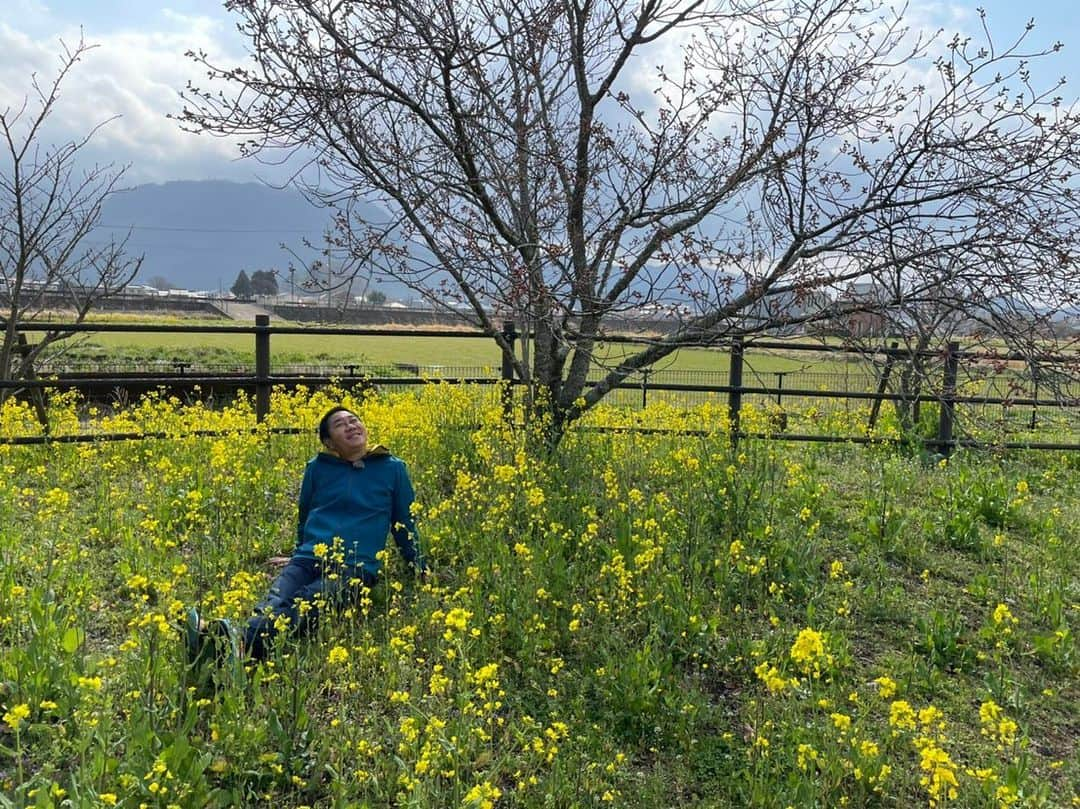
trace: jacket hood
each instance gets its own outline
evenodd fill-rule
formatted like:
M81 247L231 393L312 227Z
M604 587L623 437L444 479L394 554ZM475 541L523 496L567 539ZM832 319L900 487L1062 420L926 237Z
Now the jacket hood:
M365 461L388 457L392 455L389 449L381 444L375 444L367 449L364 455L355 461L351 462L347 461L336 454L328 451L319 451L318 458L350 464L359 468L362 468Z

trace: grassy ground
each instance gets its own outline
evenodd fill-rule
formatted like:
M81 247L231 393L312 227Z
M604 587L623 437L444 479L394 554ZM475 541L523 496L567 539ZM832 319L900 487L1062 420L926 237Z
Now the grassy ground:
M479 338L383 336L289 335L272 336L271 347L274 363L385 364L406 363L436 368L441 366L491 368L497 369L502 362L495 341ZM238 364L253 363L254 341L251 335L212 334L102 333L76 337L66 349L71 356L104 360L168 360L220 362ZM748 373L771 377L777 372L840 372L863 367L823 353L762 350L747 353ZM683 349L657 363L655 371L703 371L726 372L730 361L727 349ZM222 320L149 317L128 317L123 322L170 325L210 325L218 322L231 326L231 321ZM636 348L623 344L610 344L599 348L597 365L614 365ZM100 322L115 323L122 321L116 317L104 317Z
M0 762L1 803L100 806L733 807L1069 806L1080 800L1080 656L1075 637L1080 598L1076 526L1080 521L1080 474L1075 457L1056 453L960 454L944 464L886 447L802 446L751 440L731 449L722 412L710 404L692 412L661 406L633 416L642 427L714 427L704 438L573 431L553 458L534 457L500 422L498 402L483 392L433 387L418 394L356 403L375 436L408 460L419 494L418 521L433 575L414 583L391 550L384 582L350 612L325 621L313 639L283 641L269 664L239 672L186 670L174 623L186 603L241 621L269 583L266 557L290 548L298 474L315 447L312 437L251 434L251 409L243 402L221 413L154 400L97 422L103 431L165 430L177 439L78 446L0 447ZM276 396L273 423L310 426L334 396ZM0 433L33 422L29 412L9 404L0 415ZM590 415L592 426L623 424L627 414L602 408ZM200 426L239 431L214 440L178 437ZM76 409L56 406L57 432L77 428Z

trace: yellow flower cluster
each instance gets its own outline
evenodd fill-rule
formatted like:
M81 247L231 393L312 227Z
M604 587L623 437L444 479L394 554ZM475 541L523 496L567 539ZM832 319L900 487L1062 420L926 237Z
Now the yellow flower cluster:
M327 662L332 666L339 666L348 662L350 656L348 649L339 645L332 647L327 656Z
M766 661L759 664L754 670L757 677L763 682L770 693L777 694L781 693L790 688L794 688L798 686L799 682L797 678L788 679L782 676L778 669Z
M29 705L23 703L14 706L3 714L3 721L13 731L18 731L22 723L29 717L31 712Z
M789 654L791 659L802 672L814 678L818 678L833 665L833 656L828 652L825 635L809 627L801 630L791 648Z
M493 809L495 802L502 796L502 791L497 787L486 781L473 786L465 795L462 802L462 806L471 809Z
M927 789L930 807L936 807L946 800L953 800L957 798L959 785L956 775L957 767L945 750L940 747L929 737L920 737L914 741L921 757L920 767L924 774L919 782Z
M1008 606L1000 602L993 611L992 616L992 621L1006 632L1010 630L1011 625L1015 625L1018 621L1013 615Z
M883 699L889 699L896 694L897 688L896 682L888 676L880 676L873 681L878 687L878 694Z
M999 748L1004 749L1012 748L1016 744L1018 729L1017 723L1006 715L1000 706L991 699L979 705L979 718L981 726L981 733L995 741Z

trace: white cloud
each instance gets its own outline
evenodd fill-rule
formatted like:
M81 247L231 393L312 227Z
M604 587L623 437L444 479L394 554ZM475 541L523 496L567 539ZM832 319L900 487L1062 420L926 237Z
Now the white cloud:
M8 0L5 4L5 15L7 19L18 20L23 26L32 27L47 23L50 19L50 12L47 6L38 0Z
M243 58L239 36L224 15L213 17L210 3L188 2L184 8L206 10L205 15L139 5L124 11L125 3L112 6L113 28L106 27L101 16L87 12L86 40L98 44L68 78L49 133L55 139L77 137L101 121L119 115L96 135L93 150L95 158L133 164L128 178L135 182L216 176L250 177L260 168L252 162L236 162L237 149L231 140L185 134L167 114L181 111L180 91L189 79L201 80L205 74L183 53L194 48L208 51L225 67L240 63ZM73 45L81 35L73 12L64 17L38 0L4 0L5 22L0 22L0 109L19 104L29 89L29 78L35 71L43 81L50 81L57 69L60 38ZM659 99L652 93L657 84L655 66L662 63L675 72L682 68L682 49L692 32L688 30L669 35L645 52L624 81L635 102L653 114ZM914 31L929 32L944 26L946 38L955 29L980 34L978 16L971 8L955 4L944 5L926 0L912 0L904 16ZM908 80L932 84L933 72L926 64L906 66ZM721 128L730 121L720 116L714 125ZM738 44L739 36L729 34L730 45Z
M237 154L235 144L223 139L202 137L183 132L168 115L178 113L183 106L179 94L189 79L197 79L200 72L184 52L201 49L220 55L225 65L238 61L237 48L224 41L222 22L205 17L187 16L170 11L164 15L170 30L146 31L121 30L96 34L90 29L84 33L87 42L95 45L66 78L46 135L53 142L81 137L102 121L115 118L97 132L88 154L96 159L131 164L128 179L133 182L216 176L252 175L254 166L232 163ZM52 36L36 38L0 22L0 109L18 107L25 95L33 95L29 77L36 73L41 84L49 85L60 65L61 39L71 48L79 41L80 30L68 25Z

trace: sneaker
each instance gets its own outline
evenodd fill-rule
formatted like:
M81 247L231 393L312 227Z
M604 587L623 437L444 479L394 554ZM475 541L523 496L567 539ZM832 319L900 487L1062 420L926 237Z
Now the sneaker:
M196 607L189 607L185 612L184 621L182 631L184 639L187 663L193 666L199 659L204 646L205 636L201 629L199 613Z

